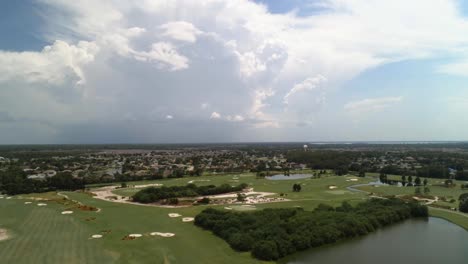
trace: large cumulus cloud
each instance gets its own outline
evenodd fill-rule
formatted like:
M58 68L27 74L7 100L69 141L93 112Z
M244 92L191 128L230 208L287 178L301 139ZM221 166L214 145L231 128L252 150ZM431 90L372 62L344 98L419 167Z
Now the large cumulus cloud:
M108 141L122 142L126 141L141 142L233 140L239 141L260 140L286 140L284 132L299 129L296 125L315 121L314 117L326 103L329 93L364 71L391 62L432 57L456 51L468 42L465 32L468 28L467 21L459 14L456 1L404 1L324 0L319 3L323 10L310 16L298 16L294 13L271 14L266 6L245 0L208 0L204 1L164 0L124 1L111 0L95 1L39 0L47 9L44 39L52 43L40 51L18 52L0 52L0 113L9 113L0 120L0 128L8 135L0 139L3 144L16 137L16 143L27 142L28 136L13 137L17 129L36 131L34 139L43 142L88 142L105 141L105 134L109 135Z

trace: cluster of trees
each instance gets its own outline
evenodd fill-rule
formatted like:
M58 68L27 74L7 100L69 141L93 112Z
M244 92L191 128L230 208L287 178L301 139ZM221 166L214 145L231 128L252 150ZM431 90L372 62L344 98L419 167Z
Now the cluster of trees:
M394 180L388 179L388 177L386 173L381 172L379 176L379 178L380 182L388 184L393 185L400 183L404 186L424 186L426 187L428 183L429 183L427 179L422 180L419 176L414 177L410 175L410 176L403 175L401 176L401 180ZM450 181L452 180L448 180L446 181Z
M0 193L4 193L11 195L33 193L45 192L59 190L73 190L84 189L85 187L83 180L75 178L69 173L59 173L52 177L41 180L28 179L26 173L18 167L13 166L4 171L0 171Z
M189 197L203 196L220 194L234 192L240 192L248 186L245 182L234 187L228 184L224 184L217 186L214 185L198 186L194 184L189 184L185 186L153 187L146 188L136 193L133 197L133 201L143 203L149 203L158 202L162 200L167 200L172 198Z
M301 151L291 151L287 153L286 157L288 161L293 162L307 164L310 168L318 170L329 169L334 170L337 175L342 175L347 173L349 166L355 157L356 153L350 152L327 151L323 150L317 151L311 151L307 152Z
M459 206L459 211L466 213L468 213L468 193L464 193L460 195L459 200L460 201Z
M413 217L428 217L427 207L416 203L407 203L397 199L373 199L353 207L345 201L340 207L335 208L327 205L321 205L314 211L305 211L299 208L279 209L267 209L251 213L244 213L218 210L212 208L206 209L196 216L195 224L200 227L209 230L226 241L234 249L240 251L250 251L255 258L262 260L276 260L298 251L331 243L344 239L365 235L381 227Z
M300 192L302 188L301 184L293 184L293 192Z

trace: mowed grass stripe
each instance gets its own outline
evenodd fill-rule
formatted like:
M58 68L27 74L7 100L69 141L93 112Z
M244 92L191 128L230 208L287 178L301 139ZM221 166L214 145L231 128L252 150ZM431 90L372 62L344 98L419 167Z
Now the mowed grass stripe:
M18 225L20 227L16 231L15 235L12 240L7 241L6 245L3 249L3 251L1 255L3 260L4 259L6 263L13 263L19 261L16 259L15 261L14 257L19 257L25 254L30 251L23 252L22 250L27 246L28 240L29 235L27 230L30 223L34 221L36 217L34 211L37 208L32 208L27 217ZM17 253L21 252L21 254Z
M36 248L34 244L35 239L39 236L40 230L37 229L38 225L40 226L45 220L43 216L44 216L44 208L33 207L27 218L24 219L18 226L19 228L16 235L13 239L9 241L2 254L2 259L6 259L5 263L28 263L23 260L29 259L31 264L33 260L30 258L38 259L38 256L36 252Z
M46 263L47 252L46 250L49 244L49 241L47 237L50 227L50 220L49 218L51 213L54 212L52 209L41 207L37 207L32 210L31 217L24 225L24 231L22 239L24 244L27 248L25 249L17 247L16 251L18 252L17 256L19 256L18 263L32 263L33 261L37 263Z
M32 206L22 213L22 220L18 219L14 226L14 235L13 239L0 243L0 263L16 263L14 264L41 263L110 263L112 259L104 249L101 241L92 241L88 239L92 232L86 224L80 222L80 216L70 215L62 215L59 206L54 204L50 204L46 207L37 207L37 205ZM5 209L13 211L18 210L17 206L25 206L21 204L13 204Z

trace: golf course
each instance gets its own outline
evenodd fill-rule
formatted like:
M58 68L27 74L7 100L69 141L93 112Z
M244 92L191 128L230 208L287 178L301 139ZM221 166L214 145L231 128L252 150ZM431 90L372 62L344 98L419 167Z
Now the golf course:
M285 208L300 207L311 211L320 204L337 206L346 201L353 205L368 199L369 193L352 191L346 188L358 184L365 184L375 181L373 177L360 178L353 176L337 176L328 174L321 177L290 180L271 180L257 177L251 173L238 174L212 175L140 182L129 182L126 188L119 188L112 191L115 196L129 197L143 189L132 187L154 184L165 186L180 186L190 184L203 185L228 183L233 185L245 183L256 192L265 192L274 193L273 197L285 197L282 201L244 205L203 205L179 207L164 207L153 205L142 205L122 203L97 199L91 193L103 186L90 186L86 192L69 192L34 194L19 196L3 196L0 200L0 228L7 235L0 242L0 255L5 263L174 263L262 263L247 253L240 253L232 249L225 241L209 232L195 226L192 218L208 207L224 210L256 211L265 208ZM429 210L432 216L440 217L467 228L468 218L462 214L433 208ZM387 194L393 193L393 187L376 187L365 186L360 188L368 192ZM299 192L293 192L292 184L300 184L303 189ZM432 187L432 195L437 195L438 189Z

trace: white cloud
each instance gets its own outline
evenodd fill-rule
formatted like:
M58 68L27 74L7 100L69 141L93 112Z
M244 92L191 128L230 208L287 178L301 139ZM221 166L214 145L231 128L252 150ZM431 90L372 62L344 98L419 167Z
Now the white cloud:
M82 67L88 63L93 61L98 48L94 43L82 41L75 45L70 45L64 41L57 40L52 45L44 47L41 52L10 52L0 51L0 82L17 79L23 80L30 83L42 82L56 84L62 84L71 77L79 81L84 81L85 77L83 73Z
M164 30L163 34L161 35L169 37L175 40L183 41L191 43L195 43L197 35L202 33L201 31L196 28L193 24L185 21L174 21L176 22L171 22L161 25L160 28Z
M437 70L438 72L447 74L464 76L468 76L468 61L462 61L460 62L455 62L447 64L441 65L437 68Z
M292 97L296 95L301 97L305 95L299 93L310 91L313 91L319 89L320 85L327 80L324 76L320 75L310 78L308 78L301 82L294 85L292 89L284 96L284 102L285 104L289 104L290 97ZM321 100L323 99L318 99Z
M221 115L220 114L216 112L212 112L211 117L210 115L210 119L220 119L221 117Z
M364 71L389 63L407 60L457 55L461 62L439 67L441 73L466 74L466 53L462 52L468 42L468 21L462 15L455 0L372 1L362 0L321 0L314 2L315 6L326 7L326 11L308 16L298 16L293 13L283 14L270 14L266 7L247 0L163 1L121 1L115 0L95 1L39 0L46 11L45 40L52 44L40 51L18 52L0 51L0 112L8 110L12 116L47 121L50 126L60 127L79 122L116 122L129 111L140 120L149 119L164 120L167 112L176 117L180 123L207 120L207 111L212 112L211 118L227 121L228 117L239 122L229 133L237 133L246 127L255 137L254 127L281 127L294 130L298 122L313 124L313 119L324 108L329 96L341 97L340 86ZM382 109L397 102L373 98L347 104L346 110L354 113L368 109ZM151 140L159 135L142 120L140 131ZM204 136L209 137L210 128L206 126ZM125 128L127 124L121 123L114 126ZM21 102L13 104L16 98L22 98ZM150 114L155 108L160 109L154 115ZM285 135L270 133L280 138ZM177 122L161 122L172 125ZM165 129L161 124L157 131Z
M170 120L174 118L173 117L172 115L166 115L166 119Z
M375 113L382 110L393 106L399 103L403 100L403 97L392 97L370 98L364 99L357 101L353 101L348 103L344 105L344 109L349 113L356 114Z
M174 71L188 68L188 58L179 54L175 47L171 43L163 42L159 42L152 45L152 49L148 52L135 52L137 58L144 61L148 60L157 62L163 68L168 67L169 69Z

